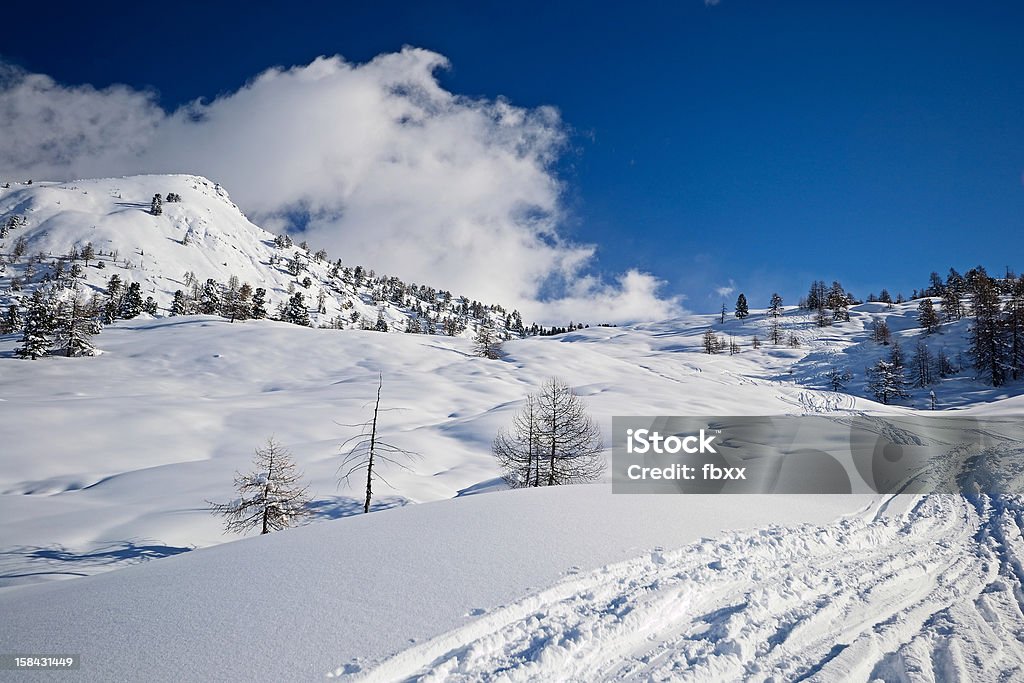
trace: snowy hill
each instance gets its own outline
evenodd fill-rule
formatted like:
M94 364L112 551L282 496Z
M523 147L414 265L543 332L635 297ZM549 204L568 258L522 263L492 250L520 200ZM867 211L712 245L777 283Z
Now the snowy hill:
M210 278L223 286L234 276L242 283L266 289L270 313L295 292L302 293L315 325L351 328L375 324L380 312L387 326L403 332L412 317L442 327L447 317L458 320L457 333L472 336L474 325L486 317L502 329L509 313L499 306L474 307L471 299L374 273L372 269L330 258L313 245L306 249L282 240L249 222L221 186L197 175L155 175L58 183L37 182L0 189L0 225L8 226L0 243L9 257L0 269L0 305L21 301L34 289L60 278L53 265L59 260L62 274L78 263L81 273L72 277L86 292L103 292L111 275L117 274L125 283L139 282L143 296L152 297L163 315L171 309L174 292L201 286ZM161 202L161 215L151 215L153 196L179 196L181 201ZM97 255L89 262L68 256L74 249L78 254L89 244Z
M246 220L219 186L196 176L149 176L58 184L43 183L0 189L4 256L0 300L6 306L46 287L102 292L112 274L139 284L158 310L104 326L94 357L15 359L20 333L0 334L0 614L0 652L64 650L84 655L82 679L295 679L335 675L374 680L481 680L506 672L509 680L822 678L902 680L908 671L923 671L922 680L1020 675L1024 661L1014 635L1021 632L1019 500L952 496L613 496L606 485L506 492L490 443L538 386L556 374L580 394L608 442L615 415L700 415L911 414L934 405L972 415L1018 415L1024 380L993 387L976 377L966 358L969 320L947 322L929 335L917 324L917 303L851 305L848 320L820 328L812 313L788 306L777 319L760 309L743 318L696 315L625 327L591 327L549 337L512 335L498 360L479 357L469 336L484 317L503 330L510 312L356 270L277 239ZM233 495L232 479L270 435L292 452L309 485L311 525L234 543L208 507ZM308 294L313 325L195 314L168 316L175 291L187 288L185 273L224 284L232 277L266 289L274 306L300 290ZM382 377L382 435L417 456L384 472L390 486L376 490L372 515L360 515L361 490L338 483L343 443L366 417ZM951 359L952 371L886 405L874 401L866 369L891 355L893 346L872 340L881 322L909 356L919 342ZM453 334L387 334L359 329L380 314L393 332L416 320L464 325ZM182 195L153 216L149 200L157 193ZM98 254L85 263L80 251L89 243ZM830 382L848 373L840 392ZM719 353L705 353L710 335ZM781 339L768 343L775 323Z

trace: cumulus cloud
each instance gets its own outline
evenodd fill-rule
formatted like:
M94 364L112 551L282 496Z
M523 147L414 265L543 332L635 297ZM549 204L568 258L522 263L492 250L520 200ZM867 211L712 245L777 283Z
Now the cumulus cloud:
M448 65L445 57L426 50L408 48L358 65L334 57L318 59L302 67L269 69L238 90L209 102L197 101L168 114L159 108L152 94L121 87L62 86L46 76L4 68L0 75L0 174L58 179L139 173L187 172L205 175L221 183L254 221L277 232L301 223L310 244L326 247L333 256L480 299L517 307L533 319L562 322L568 317L597 321L650 319L678 313L680 299L659 297L660 280L633 270L609 282L586 274L593 266L595 246L570 242L561 235L563 187L552 169L566 142L566 127L552 107L520 108L502 100L469 99L444 90L435 73Z

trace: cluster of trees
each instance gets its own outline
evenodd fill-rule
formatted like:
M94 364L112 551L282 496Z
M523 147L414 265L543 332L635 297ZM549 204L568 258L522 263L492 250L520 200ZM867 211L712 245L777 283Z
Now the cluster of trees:
M100 331L96 299L85 301L76 293L70 298L58 298L52 290L39 288L34 291L23 315L16 304L10 306L3 319L3 330L8 333L21 329L22 333L20 344L14 351L17 357L34 360L59 350L68 357L90 355L95 351L90 339Z
M179 289L175 291L169 312L171 316L195 314L218 315L227 318L233 323L237 320L260 319L267 317L267 294L265 288L253 288L249 283L241 283L237 276L232 275L226 284L222 284L211 278L201 284L193 272L185 273L184 282L189 291ZM302 293L296 293L294 305L290 301L283 304L279 309L279 317L290 322L309 325L309 316Z
M514 417L511 428L500 430L492 445L492 451L502 468L504 480L513 488L547 486L595 481L604 471L603 446L599 427L586 411L583 401L565 382L557 378L551 378L545 381L538 392L527 397L523 407Z
M926 342L922 339L917 340L909 364L905 358L904 352L898 340L894 338L887 323L880 319L872 322L872 339L878 344L891 347L888 354L866 370L868 390L880 401L886 404L895 399L904 399L909 397L908 387L924 388L934 384L939 379L953 376L959 371L941 346L937 352L932 352ZM842 379L842 385L852 377L845 373ZM839 390L836 386L836 378L832 377L833 389Z

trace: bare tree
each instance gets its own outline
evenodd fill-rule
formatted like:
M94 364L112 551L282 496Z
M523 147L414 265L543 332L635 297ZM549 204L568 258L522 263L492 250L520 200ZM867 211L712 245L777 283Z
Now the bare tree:
M287 450L271 436L263 449L255 449L254 463L257 469L249 474L237 474L235 484L240 497L228 503L210 503L211 511L227 518L225 532L244 533L253 528L260 527L263 534L293 526L308 515L308 487L300 485L301 475Z
M342 443L340 449L349 449L338 470L340 478L347 484L354 474L365 470L366 476L365 498L363 508L364 514L370 511L374 479L379 479L391 488L390 483L379 474L379 464L394 465L406 469L410 469L400 459L416 457L417 453L407 450L381 439L378 434L378 422L381 413L399 409L395 408L380 409L382 385L382 375L379 375L379 381L371 418L365 422L341 425L349 427L360 427L360 432Z
M599 427L586 412L584 403L566 383L555 377L544 382L538 394L528 397L525 407L515 418L511 432L499 432L491 449L505 470L505 479L512 486L548 486L595 481L603 473L605 464L602 454L603 446Z
M528 395L523 407L513 418L511 430L501 429L496 436L492 446L492 450L504 472L503 478L511 488L541 486L539 424L536 398L532 395Z

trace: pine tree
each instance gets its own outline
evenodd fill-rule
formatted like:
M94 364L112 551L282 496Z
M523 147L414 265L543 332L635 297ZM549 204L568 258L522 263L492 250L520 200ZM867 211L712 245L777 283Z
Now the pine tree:
M141 314L144 308L144 301L141 294L141 285L137 282L131 282L128 287L127 290L121 300L120 313L120 317L124 319L132 319Z
M264 319L267 315L266 289L257 286L254 291L252 297L250 313L251 318L256 319Z
M1001 386L1005 378L1004 370L1007 363L1007 355L1003 340L1004 325L1000 315L1000 299L994 281L982 272L975 280L972 301L974 320L971 330L971 352L975 368L994 386Z
M254 462L255 470L245 475L238 473L234 482L240 497L228 503L210 503L211 511L226 518L225 532L243 533L255 528L260 528L262 534L294 526L309 514L308 505L308 487L301 485L301 475L287 450L271 437L263 449L256 448Z
M887 322L883 319L876 319L872 321L872 337L874 342L884 345L889 345L891 338L891 332Z
M921 327L925 329L927 334L931 334L937 330L940 324L939 317L930 298L923 298L920 302L918 308L918 321Z
M783 299L779 294L773 293L770 300L769 309L769 314L772 318L776 318L783 314Z
M215 280L211 278L207 279L200 292L197 302L198 312L202 314L211 315L217 315L221 306L221 285Z
M389 328L384 318L382 310L378 310L378 315L374 326L374 330L380 332L388 332Z
M746 297L741 291L738 297L736 297L736 317L742 319L752 313L746 302Z
M772 344L777 345L781 343L782 337L782 333L781 326L777 318L773 317L769 324L768 335L768 339Z
M183 291L179 289L174 292L173 298L170 310L170 315L173 316L188 315L190 308L190 301Z
M1014 279L1011 294L1004 307L1006 333L1008 337L1008 364L1013 380L1019 379L1024 371L1024 276L1020 279Z
M873 367L868 370L868 388L878 400L887 405L892 398L908 398L909 394L905 391L905 381L901 373L890 361L880 360Z
M286 322L307 327L311 325L308 309L302 292L295 292L290 298L282 310L281 319Z
M836 368L831 368L826 375L831 390L837 392L841 392L846 386L853 376L849 371L841 371Z
M157 301L151 296L147 296L145 301L143 305L143 311L148 314L153 315L157 315L159 311Z
M93 246L91 242L88 242L82 249L80 253L80 257L84 262L84 264L87 268L89 261L95 258L95 251Z
M158 193L153 196L151 203L151 207L150 211L151 215L156 216L162 215L163 211L162 204L163 204L161 195Z
M51 348L54 329L54 325L51 302L47 299L42 290L36 289L29 301L21 342L21 346L15 349L14 354L21 358L34 360L47 354Z
M0 334L11 334L22 329L24 323L19 309L17 305L11 304L3 318L0 322Z

